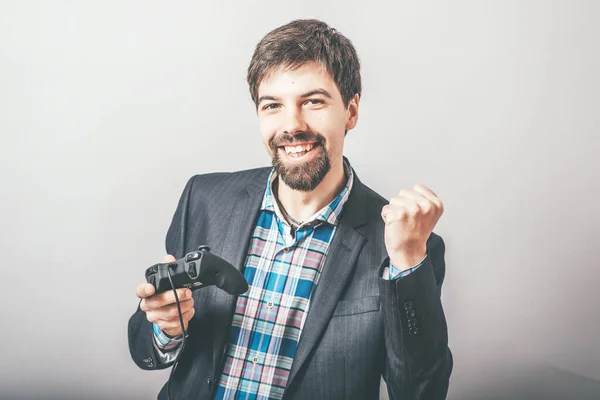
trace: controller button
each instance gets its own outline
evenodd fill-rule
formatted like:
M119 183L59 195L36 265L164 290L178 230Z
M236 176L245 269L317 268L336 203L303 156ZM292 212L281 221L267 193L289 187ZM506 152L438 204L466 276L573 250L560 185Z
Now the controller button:
M186 262L188 262L196 260L200 258L200 253L196 252L195 252L188 254L186 257Z

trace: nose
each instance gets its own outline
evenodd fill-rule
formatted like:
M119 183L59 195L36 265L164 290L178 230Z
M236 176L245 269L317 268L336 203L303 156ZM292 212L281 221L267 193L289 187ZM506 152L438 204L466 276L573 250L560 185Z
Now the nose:
M295 135L296 133L303 132L307 130L307 125L305 120L300 109L294 108L288 110L284 114L281 131L286 134Z

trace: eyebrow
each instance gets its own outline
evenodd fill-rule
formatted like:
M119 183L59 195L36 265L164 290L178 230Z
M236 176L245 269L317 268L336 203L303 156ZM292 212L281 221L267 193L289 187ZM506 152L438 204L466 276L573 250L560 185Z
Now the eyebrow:
M311 96L319 94L324 96L330 99L333 99L330 93L324 89L320 88L319 89L315 89L302 94L300 97L303 98L311 97ZM278 98L273 96L267 95L263 96L261 96L258 100L258 104L259 104L263 101L269 100L270 101L277 101L280 99Z
M303 98L310 97L314 95L319 94L324 96L330 99L332 99L332 97L330 93L324 89L320 88L319 89L315 89L305 93L300 96Z

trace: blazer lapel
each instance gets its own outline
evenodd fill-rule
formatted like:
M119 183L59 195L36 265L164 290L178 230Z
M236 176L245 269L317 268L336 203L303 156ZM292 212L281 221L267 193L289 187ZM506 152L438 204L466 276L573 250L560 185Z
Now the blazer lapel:
M310 301L309 311L294 358L287 384L288 388L320 339L337 305L339 299L356 264L356 260L365 241L363 235L356 229L366 222L365 198L364 187L355 174L355 181L351 194L346 203L328 252L326 260L317 287Z
M251 236L260 212L260 207L266 186L268 174L262 179L252 182L245 188L237 199L232 199L232 214L225 227L224 239L219 250L214 252L243 272L245 259L246 258ZM219 310L219 318L215 319L213 342L213 366L217 375L224 353L226 340L229 336L229 330L235 307L237 296L228 295L225 291L212 287L209 300L213 305L215 310Z

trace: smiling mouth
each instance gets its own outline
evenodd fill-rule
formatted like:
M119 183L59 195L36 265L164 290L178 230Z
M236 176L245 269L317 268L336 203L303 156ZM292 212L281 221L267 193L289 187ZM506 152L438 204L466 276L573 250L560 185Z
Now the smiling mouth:
M280 148L289 156L293 158L299 158L305 155L319 145L316 143L311 143L309 144L305 144L293 146L281 146Z

